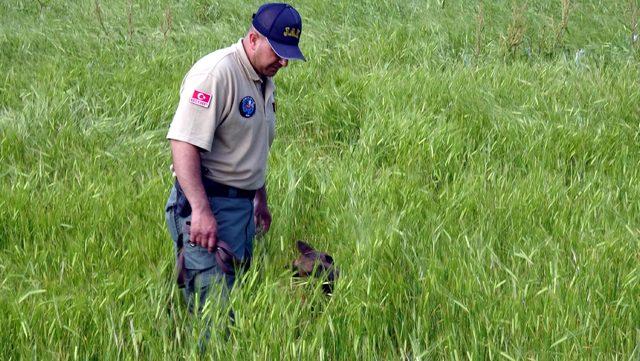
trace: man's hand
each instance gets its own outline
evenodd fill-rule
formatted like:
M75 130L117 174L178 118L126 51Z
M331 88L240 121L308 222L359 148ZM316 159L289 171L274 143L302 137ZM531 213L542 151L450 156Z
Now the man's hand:
M209 253L213 252L217 243L217 223L213 215L209 209L204 211L192 212L191 221L189 232L191 242L208 249Z
M264 186L255 192L256 194L254 198L254 220L256 227L256 233L260 235L268 232L271 224L272 218L268 207L267 200L266 188Z
M256 227L257 234L263 234L268 232L272 220L270 212L266 203L260 203L254 202L254 220Z

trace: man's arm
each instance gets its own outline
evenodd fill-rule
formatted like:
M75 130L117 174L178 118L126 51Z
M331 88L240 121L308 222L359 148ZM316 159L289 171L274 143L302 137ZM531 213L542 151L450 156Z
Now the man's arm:
M198 148L191 144L184 142L175 140L171 140L171 145L173 161L173 165L178 181L188 200L192 210L190 232L190 241L206 248L211 252L213 251L217 241L217 224L210 207L202 182L200 153Z
M267 197L266 184L261 188L257 190L254 198L254 221L257 229L257 233L262 234L268 232L272 220L270 212L268 206Z

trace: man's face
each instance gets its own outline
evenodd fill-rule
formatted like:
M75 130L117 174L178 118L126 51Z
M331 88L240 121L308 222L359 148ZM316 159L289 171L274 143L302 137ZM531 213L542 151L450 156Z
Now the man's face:
M269 44L267 38L256 34L254 39L251 39L253 44L254 50L251 62L254 68L259 75L267 77L272 77L277 73L279 69L288 66L288 60L280 57L275 53Z

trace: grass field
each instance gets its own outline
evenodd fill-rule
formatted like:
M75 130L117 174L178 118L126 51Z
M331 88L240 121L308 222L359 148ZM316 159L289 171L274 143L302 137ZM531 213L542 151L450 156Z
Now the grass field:
M295 0L304 22L301 46L309 61L293 64L279 74L277 136L270 155L268 186L274 223L269 234L257 241L255 265L231 297L237 320L228 337L214 336L204 356L215 359L384 360L388 359L517 360L639 360L640 348L640 41L635 41L640 5L634 0L562 0L496 1L427 0L342 2ZM172 244L165 228L163 208L172 179L166 132L176 106L181 79L194 61L211 51L233 43L243 35L259 2L133 0L129 1L3 0L0 7L0 360L53 359L196 359L198 328L176 305L170 316L165 310L179 298L172 280ZM294 241L301 238L332 254L342 273L333 298L324 300L293 285L286 267L295 257Z

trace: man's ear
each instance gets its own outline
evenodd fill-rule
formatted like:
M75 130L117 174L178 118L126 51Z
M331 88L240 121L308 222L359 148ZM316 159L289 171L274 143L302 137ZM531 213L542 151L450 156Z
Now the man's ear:
M255 51L256 47L257 49L258 43L257 45L260 35L255 32L257 31L250 31L249 34L249 45L252 51Z

